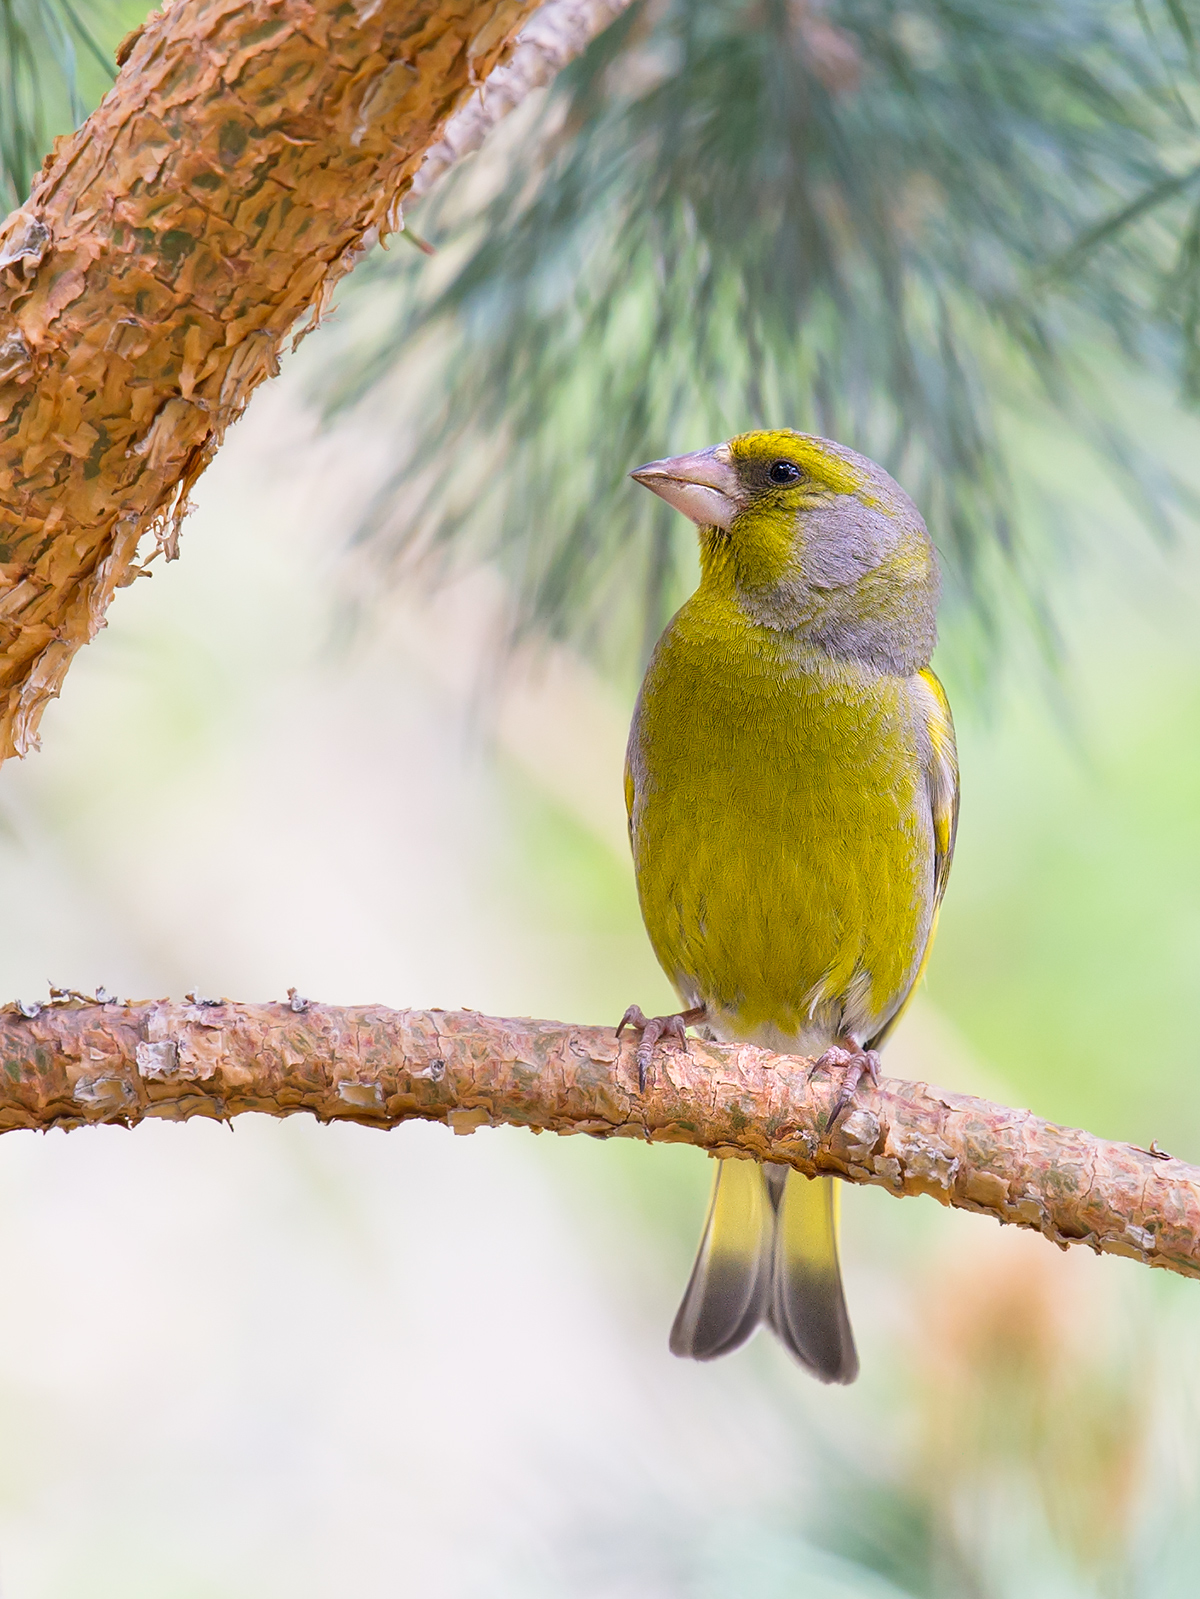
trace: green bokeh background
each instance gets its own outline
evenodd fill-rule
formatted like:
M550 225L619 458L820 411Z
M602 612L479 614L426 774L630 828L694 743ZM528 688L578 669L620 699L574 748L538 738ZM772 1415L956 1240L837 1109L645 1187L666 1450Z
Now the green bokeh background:
M844 1254L865 1374L851 1391L818 1389L766 1339L711 1367L672 1361L664 1341L704 1209L708 1163L694 1150L417 1127L392 1134L243 1117L234 1131L194 1124L3 1139L0 1262L8 1310L0 1325L0 1584L6 1596L523 1595L1180 1595L1193 1591L1200 1465L1196 1286L876 1191L846 1194ZM259 1000L299 989L327 1001L457 1005L609 1023L632 998L653 1007L669 999L642 933L622 838L620 763L629 699L563 648L521 657L497 678L487 640L504 592L488 572L467 572L438 596L402 586L349 633L343 620L377 579L344 549L358 506L386 466L387 438L365 416L324 432L305 400L321 368L314 339L237 427L199 490L181 561L122 594L45 720L43 751L0 772L1 969L6 993L35 997L48 979L146 997L191 989ZM983 701L956 684L953 638L939 663L958 702L964 794L960 847L928 984L889 1052L889 1070L996 1097L1116 1137L1199 1154L1193 1017L1200 872L1198 555L1191 538L1164 549L1106 505L1093 543L1066 552L1054 582L1064 637L1060 671L1016 647ZM1147 411L1186 467L1196 433L1147 401Z
M820 1390L766 1338L712 1367L673 1362L665 1338L700 1226L710 1172L698 1151L411 1126L395 1134L247 1117L237 1123L5 1136L0 1147L0 1586L6 1599L318 1599L328 1595L640 1599L1166 1599L1194 1595L1200 1548L1200 1287L872 1189L845 1195L845 1267L864 1365L853 1390ZM529 652L494 670L507 595L495 572L465 569L444 592L387 586L347 541L390 463L390 430L369 410L323 428L314 409L334 328L311 338L235 429L197 492L179 563L124 591L44 720L44 751L0 770L0 990L38 998L48 981L142 997L195 990L254 1000L300 991L332 1003L440 1004L609 1024L631 1000L656 1009L671 999L642 933L623 836L619 771L632 682L613 685L565 648ZM1092 1131L1200 1159L1200 1044L1200 538L1157 545L1039 417L1014 437L1020 493L1037 479L1088 512L1046 579L1063 637L1056 666L1015 634L981 689L969 640L951 631L938 660L958 716L964 794L959 848L928 981L888 1054L888 1070L991 1096ZM1144 442L1195 481L1200 429L1152 389L1122 398Z

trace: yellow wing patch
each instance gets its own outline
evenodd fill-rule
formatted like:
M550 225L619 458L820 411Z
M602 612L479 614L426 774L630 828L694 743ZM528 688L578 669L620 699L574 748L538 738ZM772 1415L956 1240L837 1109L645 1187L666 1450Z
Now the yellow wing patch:
M940 905L947 884L955 843L959 805L959 776L953 720L945 691L933 671L927 668L918 674L931 693L933 702L929 712L927 724L931 747L931 758L926 777L933 819L935 846L935 904Z
M925 972L936 933L940 906L948 881L955 843L959 805L959 777L954 727L948 699L940 682L931 669L925 668L918 675L929 694L925 709L930 748L925 774L934 834L934 904L930 928L921 962L908 994L878 1034L869 1041L870 1048L880 1048L899 1022Z

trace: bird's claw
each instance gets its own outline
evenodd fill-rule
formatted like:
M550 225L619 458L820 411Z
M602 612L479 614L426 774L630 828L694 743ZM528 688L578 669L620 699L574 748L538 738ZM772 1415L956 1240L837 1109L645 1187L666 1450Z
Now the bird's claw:
M852 1101L861 1079L866 1076L874 1088L879 1086L880 1055L877 1051L862 1048L850 1042L848 1046L836 1045L829 1048L814 1062L810 1072L842 1070L844 1074L842 1085L835 1100L826 1128L826 1136L832 1133L843 1112Z
M627 1026L641 1034L635 1056L638 1068L639 1092L644 1093L647 1075L652 1063L655 1046L662 1040L670 1040L686 1053L687 1049L686 1027L702 1020L705 1014L703 1006L672 1015L647 1018L638 1005L629 1005L615 1031L618 1039Z

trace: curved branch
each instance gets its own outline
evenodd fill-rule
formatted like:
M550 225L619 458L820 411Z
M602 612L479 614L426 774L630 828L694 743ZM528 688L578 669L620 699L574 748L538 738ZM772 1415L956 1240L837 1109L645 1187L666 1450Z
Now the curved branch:
M257 1006L214 1002L117 1004L62 993L47 1007L9 1005L0 1012L0 1131L199 1115L223 1119L252 1110L280 1116L299 1112L386 1128L414 1118L444 1122L459 1134L498 1123L554 1132L690 1143L714 1153L784 1162L809 1176L826 1172L902 1195L930 1194L941 1202L1038 1231L1063 1247L1076 1242L1190 1276L1200 1276L1200 1169L1165 1155L1107 1141L972 1097L893 1079L861 1092L830 1138L825 1132L835 1084L808 1076L808 1063L748 1046L721 1046L691 1040L688 1052L661 1051L645 1095L639 1095L633 1043L619 1044L611 1030L455 1012L328 1007L298 999Z
M0 757L32 747L43 706L57 693L73 654L100 626L115 589L138 576L138 542L151 530L170 559L189 492L256 386L275 371L286 337L304 313L313 327L327 308L335 285L372 239L399 225L398 204L447 121L508 53L535 0L176 0L122 45L123 68L113 89L81 130L56 143L25 206L0 225Z

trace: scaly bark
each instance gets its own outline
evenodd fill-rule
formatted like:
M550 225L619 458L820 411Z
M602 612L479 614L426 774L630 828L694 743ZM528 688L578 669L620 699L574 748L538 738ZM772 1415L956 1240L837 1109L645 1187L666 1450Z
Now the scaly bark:
M264 1005L93 1002L66 993L48 1008L7 1006L0 1013L0 1131L199 1115L224 1119L250 1110L281 1116L299 1112L386 1128L414 1118L444 1122L459 1134L498 1123L557 1132L689 1143L715 1153L786 1162L807 1175L830 1173L903 1195L930 1194L941 1202L1035 1230L1063 1247L1076 1242L1190 1276L1200 1276L1200 1169L1163 1154L1105 1141L976 1098L894 1079L861 1091L831 1137L826 1131L835 1084L808 1075L808 1063L747 1046L718 1046L692 1040L687 1053L660 1049L646 1093L639 1095L633 1042L619 1044L611 1030L486 1017L476 1013L326 1007L299 999Z
M534 0L177 0L125 42L118 82L83 128L56 143L25 205L0 226L0 758L32 746L42 709L59 688L74 651L95 633L116 588L136 577L138 542L152 529L171 557L189 492L255 387L274 372L286 337L302 314L319 321L336 283L370 241L399 225L399 201L448 120L506 55Z

